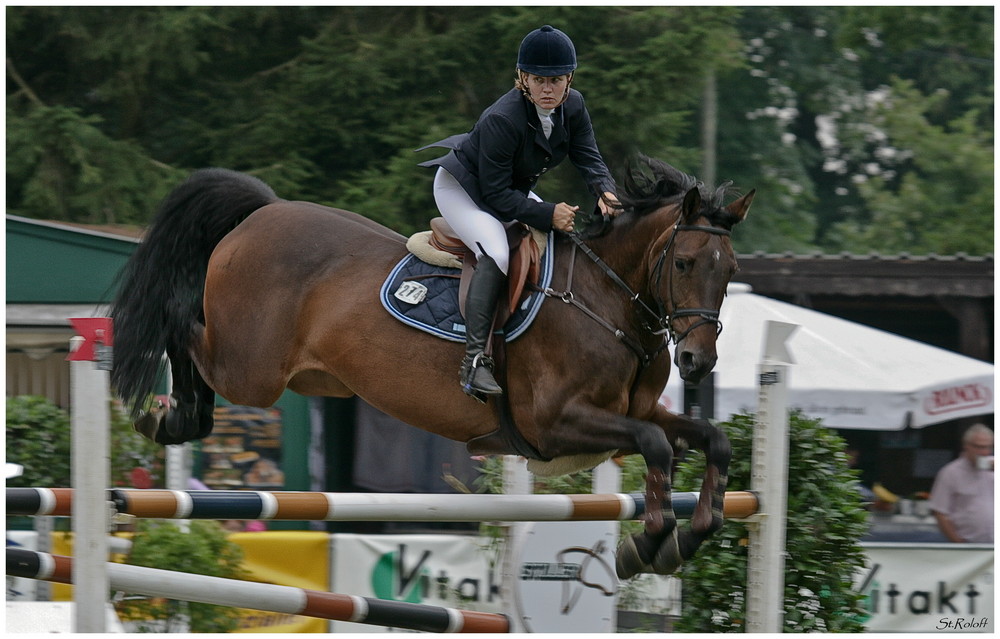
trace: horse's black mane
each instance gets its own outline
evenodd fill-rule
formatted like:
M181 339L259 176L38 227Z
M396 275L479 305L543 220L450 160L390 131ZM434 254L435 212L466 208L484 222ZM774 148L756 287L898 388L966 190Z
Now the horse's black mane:
M702 213L713 225L731 229L738 219L724 209L724 200L733 191L731 181L711 189L695 178L660 160L639 155L636 163L630 162L620 191L616 194L624 208L624 223L628 216L641 217L670 204L679 203L691 188L698 188L702 198ZM601 233L603 222L599 219L589 225L584 234L593 236Z

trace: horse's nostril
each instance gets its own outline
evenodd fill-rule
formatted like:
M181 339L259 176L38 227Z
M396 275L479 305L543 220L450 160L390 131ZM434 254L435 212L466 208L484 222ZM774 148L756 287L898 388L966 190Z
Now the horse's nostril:
M681 369L684 370L690 369L694 363L694 355L689 351L682 351L678 357L678 364Z

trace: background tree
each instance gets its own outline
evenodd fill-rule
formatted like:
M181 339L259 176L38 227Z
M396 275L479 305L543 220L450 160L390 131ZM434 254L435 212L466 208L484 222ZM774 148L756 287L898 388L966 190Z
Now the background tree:
M765 210L755 209L753 222L733 238L738 250L887 252L898 250L899 242L886 246L877 235L839 233L838 228L845 224L855 229L878 230L889 213L875 219L877 202L858 187L874 175L889 174L898 182L908 173L912 182L937 180L946 169L939 166L937 175L893 162L885 143L888 134L869 106L900 78L913 80L915 89L924 95L945 92L948 97L938 102L928 122L941 127L966 117L980 124L980 136L972 142L982 153L992 155L993 7L953 7L940 12L924 7L755 7L742 10L739 29L745 43L746 67L720 79L720 108L719 175L734 176L738 184L755 184L767 197ZM993 245L991 227L978 240L966 233L960 250L952 243L908 247L909 252L982 252L983 244ZM974 178L965 201L975 199L981 206L971 216L992 215L980 204L993 199L992 187ZM915 137L917 130L896 126L896 136ZM724 86L734 91L728 100ZM992 172L992 161L983 166Z
M8 486L22 486L69 487L71 483L70 454L71 437L69 415L50 401L41 396L21 396L8 399L6 405L6 461L23 466L23 472L20 476L6 480Z
M419 146L470 128L483 108L512 86L517 45L527 31L549 22L569 32L578 46L580 66L574 85L585 93L605 158L620 177L637 151L666 160L689 173L700 174L704 155L700 121L706 77L716 77L718 122L715 176L760 192L752 223L733 238L738 251L888 251L981 253L993 243L992 231L978 225L992 211L993 187L981 174L992 172L993 7L119 7L7 7L7 211L47 219L144 224L164 193L193 169L216 164L264 178L283 198L312 200L357 211L404 233L423 228L434 210L430 189L433 172L414 166L439 151L413 152ZM958 177L965 188L961 203L965 219L977 221L940 236L930 215L901 210L951 193L937 182ZM590 206L591 199L567 162L538 185L541 196ZM946 155L917 144L928 130L947 147L961 152L966 174L949 167ZM887 229L910 228L905 236L886 239Z
M867 222L857 219L841 223L834 228L841 232L840 245L879 247L883 251L917 254L969 252L975 254L992 253L993 199L992 195L993 171L992 132L979 127L979 110L969 110L954 121L936 126L931 115L948 95L942 92L925 97L908 81L898 80L869 105L869 121L884 133L876 153L881 163L870 168L872 175L858 175L855 185L868 210Z

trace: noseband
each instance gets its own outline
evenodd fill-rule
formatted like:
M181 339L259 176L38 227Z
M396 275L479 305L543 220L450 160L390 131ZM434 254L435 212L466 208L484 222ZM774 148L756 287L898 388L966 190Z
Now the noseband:
M677 345L695 329L704 324L714 324L716 328L716 335L720 335L723 327L719 318L720 310L697 308L674 308L673 311L668 311L662 299L654 293L654 300L657 305L657 313L646 307L647 311L655 316L659 329L652 332L656 334L668 334L671 341ZM696 231L725 236L730 236L731 230L713 226L683 225L677 222L654 267L656 282L654 290L659 290L662 279L666 258L673 247L676 237L680 231ZM673 322L680 317L701 317L700 321L695 322L684 331L678 335L673 326ZM668 273L668 289L671 300L673 299L672 274L672 268Z

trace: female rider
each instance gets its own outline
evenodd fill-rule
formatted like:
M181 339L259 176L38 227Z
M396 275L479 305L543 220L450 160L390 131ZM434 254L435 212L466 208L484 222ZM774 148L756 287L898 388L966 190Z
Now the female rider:
M580 172L604 215L614 215L621 209L615 196L616 186L598 149L590 119L581 94L570 86L577 63L575 48L569 36L547 24L529 33L520 44L515 86L484 111L470 132L454 136L421 148L442 147L452 149L447 155L420 164L437 168L433 191L438 210L455 232L474 253L478 261L468 289L465 305L466 351L459 373L462 386L467 395L495 395L503 392L492 375L492 363L483 354L492 325L497 298L507 277L509 250L505 225L521 222L548 233L553 228L566 232L572 231L578 206L543 202L532 191L539 177L568 157Z

